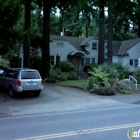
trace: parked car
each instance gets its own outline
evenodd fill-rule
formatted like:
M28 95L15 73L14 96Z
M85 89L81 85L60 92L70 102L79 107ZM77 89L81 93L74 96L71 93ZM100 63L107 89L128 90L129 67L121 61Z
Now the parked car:
M4 71L4 73L0 75L0 86L8 90L9 95L12 97L13 97L17 94L22 93L32 93L36 96L39 96L41 92L43 89L43 84L42 79L39 72L38 71L34 69L22 68L8 68L8 69Z

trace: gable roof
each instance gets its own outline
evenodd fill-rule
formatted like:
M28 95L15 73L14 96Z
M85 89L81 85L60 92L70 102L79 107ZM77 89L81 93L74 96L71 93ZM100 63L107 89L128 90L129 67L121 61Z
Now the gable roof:
M81 46L85 46L88 44L86 43L93 39L97 39L96 40L98 39L93 37L83 38L76 37L66 36L62 36L54 35L50 35L50 39L53 40L61 40L69 42L70 44L80 51L84 51L86 50L81 47Z
M120 47L122 43L122 41L112 41L112 53L114 54L118 54Z
M118 55L127 54L127 51L131 49L133 47L138 43L140 42L140 38L135 38L137 39L133 39L122 41L112 41L112 52L114 55Z
M69 43L77 49L81 51L82 51L82 47L81 49L80 44L84 39L84 38L73 37L69 36L62 36L54 35L50 35L50 39L53 40L61 40L69 42Z
M127 41L122 41L122 43L119 50L118 54L123 54L127 53L128 49L129 50L138 43L140 42L140 38L135 38L137 39L125 40Z
M66 41L68 42L77 49L77 50L86 52L85 48L80 46L85 46L89 44L87 44L90 40L95 39L93 40L97 40L99 39L95 37L81 38L77 37L65 36L54 35L50 35L50 39L53 40L57 40ZM113 55L116 55L127 54L127 51L131 49L133 47L138 43L140 42L140 38L135 38L137 39L133 39L122 41L112 41L112 51Z

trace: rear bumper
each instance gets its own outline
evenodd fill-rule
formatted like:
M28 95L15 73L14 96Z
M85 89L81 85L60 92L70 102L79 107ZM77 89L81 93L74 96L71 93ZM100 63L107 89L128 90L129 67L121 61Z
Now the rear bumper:
M36 93L41 92L41 90L23 90L22 93Z
M17 87L13 90L15 90L15 92L24 93L30 93L41 92L43 90L43 86L39 86L39 87L32 88L28 88L27 90L27 88Z

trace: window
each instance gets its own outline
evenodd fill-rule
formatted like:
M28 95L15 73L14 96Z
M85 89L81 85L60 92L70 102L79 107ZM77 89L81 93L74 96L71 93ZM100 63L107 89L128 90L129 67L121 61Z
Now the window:
M92 64L95 64L95 58L92 58Z
M5 77L12 78L13 74L13 71L12 70L8 70L2 75Z
M133 66L133 60L130 60L129 62L130 66Z
M81 58L81 66L84 66L84 58Z
M63 42L57 42L57 45L55 46L59 47L63 47L64 46Z
M56 55L56 64L61 61L59 60L61 59L59 55Z
M17 79L18 73L18 71L14 71L13 74L13 78L16 79Z
M86 64L90 64L90 58L86 58Z
M138 67L138 59L130 59L129 64L130 66L134 67Z
M134 67L138 67L138 60L134 60Z
M39 72L33 71L22 71L21 75L21 79L40 79L40 77L38 73Z
M92 49L97 49L97 43L92 43Z
M54 56L50 56L50 61L51 65L54 65Z

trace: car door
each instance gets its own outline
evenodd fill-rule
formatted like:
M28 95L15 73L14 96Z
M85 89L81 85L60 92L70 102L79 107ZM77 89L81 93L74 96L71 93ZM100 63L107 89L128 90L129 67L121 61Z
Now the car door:
M13 72L12 70L8 70L4 72L0 79L0 85L5 88L7 89L8 88L11 81L11 79Z

